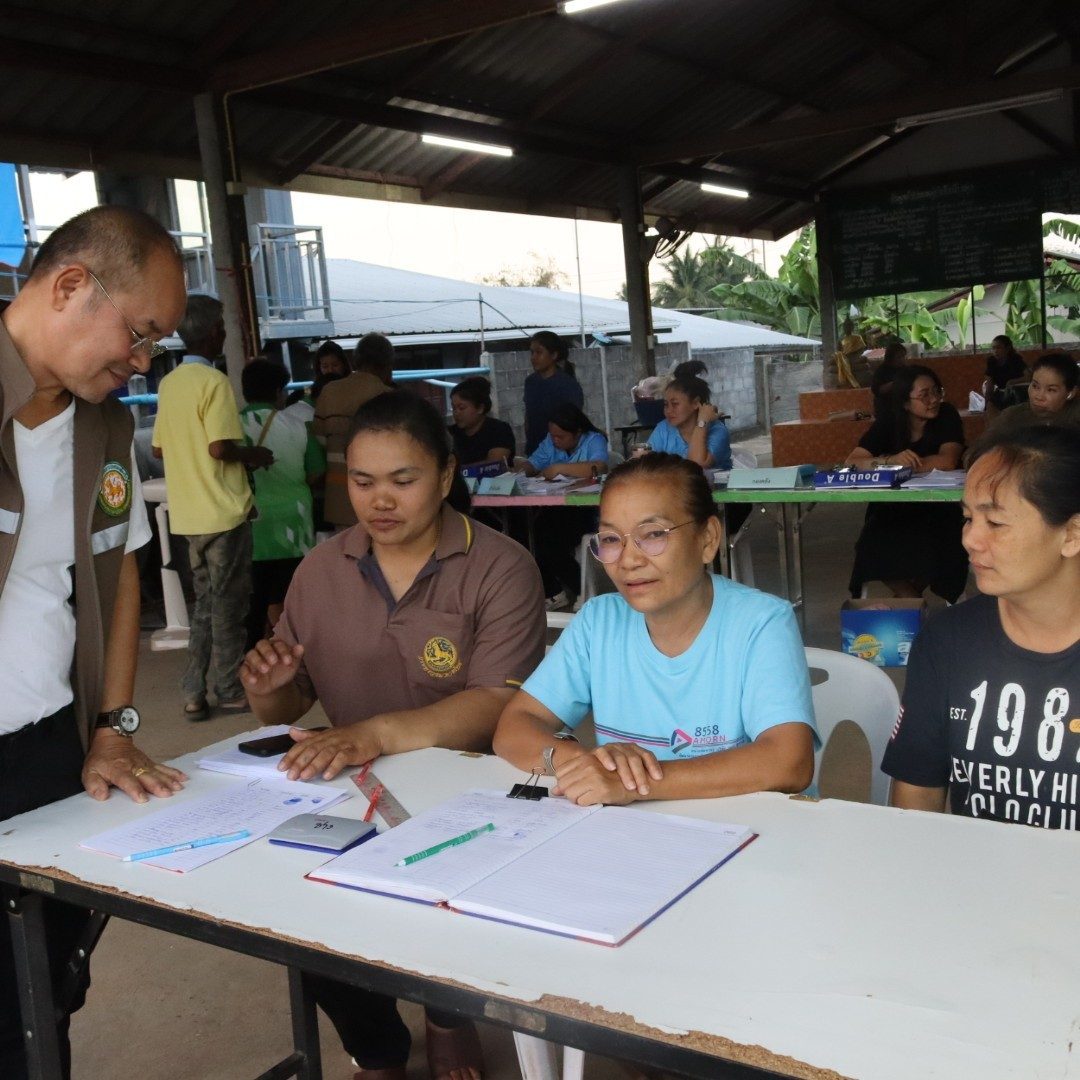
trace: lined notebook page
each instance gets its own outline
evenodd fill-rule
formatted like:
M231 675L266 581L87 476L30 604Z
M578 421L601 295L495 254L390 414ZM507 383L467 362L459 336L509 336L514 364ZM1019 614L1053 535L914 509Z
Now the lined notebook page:
M546 798L534 802L507 798L505 791L477 790L464 794L409 820L329 862L308 875L312 879L377 891L400 897L437 902L450 899L495 870L599 811L600 807L579 808L562 799ZM399 860L489 823L496 825L495 830L402 868L394 865Z
M608 807L467 889L450 904L456 910L610 944L621 942L735 852L754 835L750 828L628 808Z

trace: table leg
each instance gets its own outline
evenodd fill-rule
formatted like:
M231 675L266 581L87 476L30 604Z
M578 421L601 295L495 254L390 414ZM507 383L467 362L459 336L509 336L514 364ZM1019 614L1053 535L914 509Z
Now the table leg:
M26 1051L29 1080L60 1080L62 1075L60 1048L42 909L42 897L35 893L8 888L3 891L5 908L11 933Z
M301 970L289 967L288 971L290 1000L294 1045L295 1049L302 1059L297 1075L298 1080L322 1080L320 1039L316 1006L307 986L306 976Z
M777 533L779 565L781 584L781 596L790 602L792 598L790 588L790 571L788 541L789 529L788 504L780 503L777 507L775 522Z
M722 528L722 541L719 547L718 553L719 571L721 575L731 578L731 565L733 554L731 546L732 538L729 531L728 503L721 503L719 508Z

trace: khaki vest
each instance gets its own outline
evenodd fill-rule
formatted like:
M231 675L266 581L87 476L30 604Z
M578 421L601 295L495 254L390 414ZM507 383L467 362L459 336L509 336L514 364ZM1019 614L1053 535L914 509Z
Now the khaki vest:
M77 399L74 426L74 477L75 564L73 598L76 621L76 645L71 674L79 733L86 746L101 702L105 653L128 532L132 494L131 444L134 424L128 409L111 397L97 406ZM0 593L6 581L20 533L24 503L16 465L13 416L33 395L34 382L0 321Z

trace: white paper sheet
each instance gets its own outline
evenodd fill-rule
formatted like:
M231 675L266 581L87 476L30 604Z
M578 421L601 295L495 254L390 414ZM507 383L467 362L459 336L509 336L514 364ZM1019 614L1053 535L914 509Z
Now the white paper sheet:
M548 798L536 801L508 799L505 791L473 790L416 817L342 855L313 872L312 878L433 902L450 899L504 863L512 860L601 809L597 807L580 808L562 799ZM496 830L405 867L394 867L397 861L491 822Z
M198 799L179 802L139 817L122 826L100 833L81 842L80 847L120 857L213 836L227 835L246 828L251 836L237 841L188 850L143 861L143 864L183 873L215 860L264 836L284 821L299 814L321 812L351 796L335 788L316 784L256 778L246 782L239 780L227 790Z
M284 779L284 774L278 771L277 766L284 756L284 753L265 757L260 757L242 752L238 748L234 747L226 751L198 759L197 763L200 768L210 771L251 778ZM240 740L272 737L288 733L290 729L289 725L272 725L244 736Z
M745 827L627 808L611 807L561 835L557 844L539 847L525 857L489 875L450 904L459 911L502 918L524 925L613 944L620 943L746 843L753 834Z
M934 469L927 473L913 476L903 483L902 488L907 490L946 489L962 488L966 479L966 470L942 470Z

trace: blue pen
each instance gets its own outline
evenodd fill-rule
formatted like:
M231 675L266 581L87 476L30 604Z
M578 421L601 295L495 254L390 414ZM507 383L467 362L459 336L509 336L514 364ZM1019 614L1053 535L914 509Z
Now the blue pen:
M243 829L236 832L224 835L208 837L187 842L164 846L159 848L124 856L121 861L131 862L169 855L177 852L240 840L250 836L249 830Z

